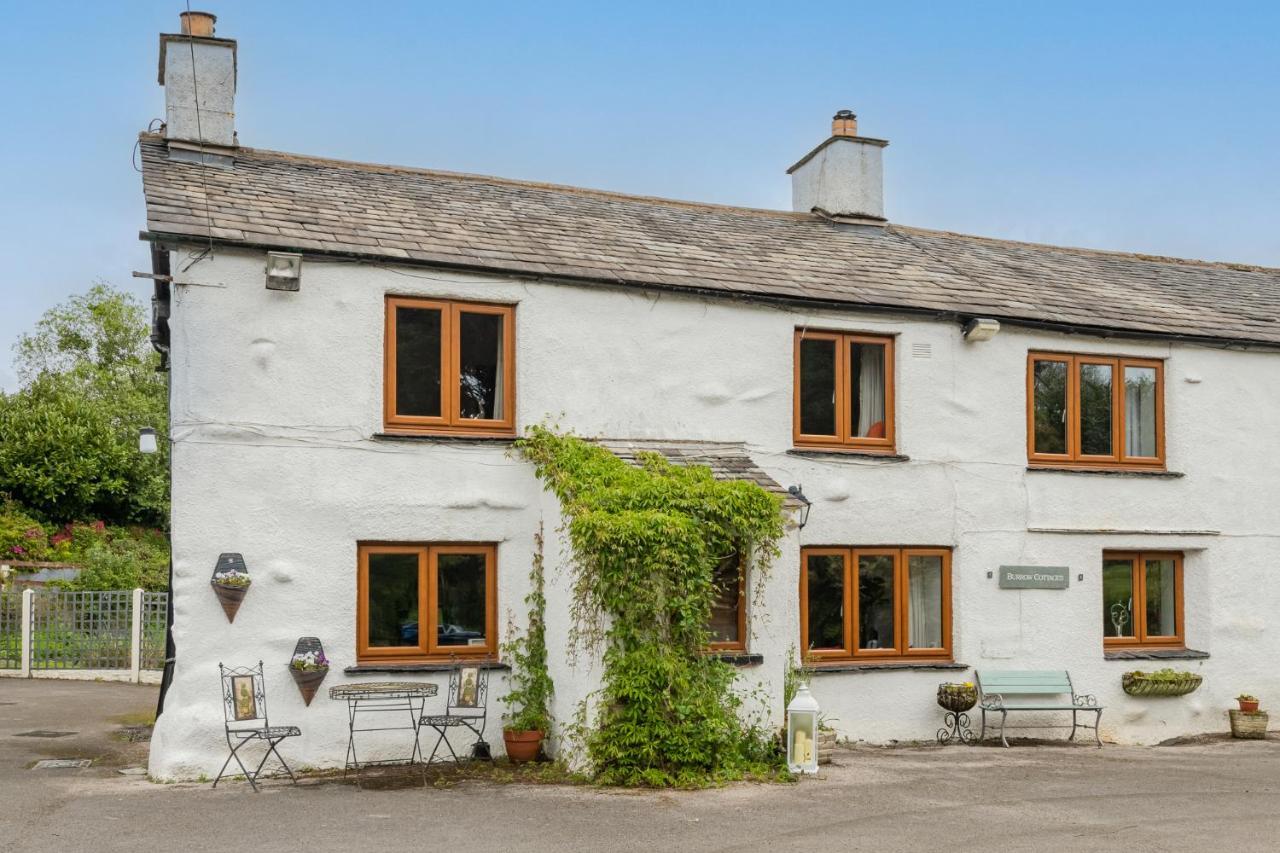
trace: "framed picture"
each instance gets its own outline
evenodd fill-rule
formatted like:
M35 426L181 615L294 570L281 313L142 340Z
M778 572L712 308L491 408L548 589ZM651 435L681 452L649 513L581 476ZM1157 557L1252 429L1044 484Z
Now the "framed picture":
M235 721L253 720L259 718L254 687L254 677L250 675L240 675L231 677L232 695Z
M465 667L460 670L456 707L469 708L478 708L478 693L479 671L478 667Z

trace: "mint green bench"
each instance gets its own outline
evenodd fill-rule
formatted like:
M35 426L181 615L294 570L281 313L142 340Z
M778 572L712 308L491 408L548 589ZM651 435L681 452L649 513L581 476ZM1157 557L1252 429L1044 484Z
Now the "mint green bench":
M974 671L982 718L980 740L985 738L988 712L1000 714L1000 737L1005 748L1009 746L1005 734L1005 724L1009 712L1071 711L1072 715L1072 727L1069 739L1073 741L1077 728L1093 729L1098 747L1102 746L1098 730L1102 709L1094 695L1075 693L1068 671L986 671ZM1090 727L1078 721L1078 713L1095 713L1095 723ZM1026 697L1016 702L1008 701L1011 696Z

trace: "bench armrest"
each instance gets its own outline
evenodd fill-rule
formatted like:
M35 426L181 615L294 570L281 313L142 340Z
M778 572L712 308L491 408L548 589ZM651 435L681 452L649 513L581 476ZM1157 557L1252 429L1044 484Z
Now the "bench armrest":
M1003 697L999 694L983 694L981 701L981 707L985 710L1004 710L1004 704Z
M1072 693L1073 704L1079 707L1098 707L1098 702L1096 696L1092 694L1078 694Z

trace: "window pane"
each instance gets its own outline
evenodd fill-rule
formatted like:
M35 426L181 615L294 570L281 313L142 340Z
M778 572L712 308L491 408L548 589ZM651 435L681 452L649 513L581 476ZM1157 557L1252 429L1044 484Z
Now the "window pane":
M908 557L909 600L908 605L908 647L913 648L939 648L943 647L942 630L942 602L943 596L942 577L943 557L936 555L924 555Z
M883 438L886 434L885 389L885 346L880 344L855 343L850 344L850 421L853 435L857 437Z
M1107 364L1080 364L1081 446L1080 452L1085 455L1112 456L1112 367Z
M844 608L845 560L842 555L811 555L807 557L808 629L807 646L813 649L843 649L845 645L843 616Z
M437 644L443 646L483 645L486 638L486 555L482 553L467 554L445 553L437 556Z
M819 339L802 339L800 345L800 432L807 435L836 435L836 415L835 396L836 392L837 352L835 341Z
M1177 635L1176 618L1176 577L1175 560L1171 558L1149 559L1145 561L1146 599L1146 627L1147 635L1153 637L1171 637Z
M502 315L471 313L463 311L460 316L459 404L461 417L468 419L504 419L503 381L504 365Z
M1157 457L1156 434L1156 396L1157 386L1156 367L1125 366L1124 371L1125 395L1125 455L1132 457Z
M1033 368L1034 432L1034 451L1038 453L1062 454L1067 452L1067 424L1066 419L1068 374L1066 362L1053 361L1035 361Z
M741 566L739 557L736 553L720 561L715 571L713 582L715 586L715 597L713 601L709 628L712 642L727 643L736 643L742 640L739 634L739 612L741 604Z
M1133 616L1133 585L1132 562L1127 559L1105 559L1103 567L1103 611L1104 637L1133 637L1135 631Z
M418 608L419 560L417 553L373 553L368 555L368 646L375 647L417 646L419 634L418 625Z
M441 314L439 310L402 307L396 307L396 413L402 415L441 417Z
M858 647L865 650L882 649L894 649L896 645L894 627L894 558L890 555L867 555L858 557Z

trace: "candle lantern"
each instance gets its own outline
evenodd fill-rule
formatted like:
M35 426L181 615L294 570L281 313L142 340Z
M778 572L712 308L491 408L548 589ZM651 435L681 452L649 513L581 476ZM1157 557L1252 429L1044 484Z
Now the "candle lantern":
M808 685L802 683L798 687L794 698L787 708L787 761L789 770L794 773L816 774L818 770L818 722L819 706L810 692Z

